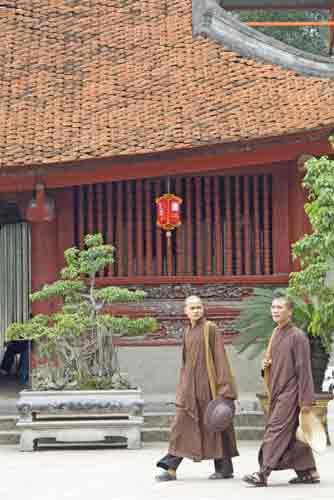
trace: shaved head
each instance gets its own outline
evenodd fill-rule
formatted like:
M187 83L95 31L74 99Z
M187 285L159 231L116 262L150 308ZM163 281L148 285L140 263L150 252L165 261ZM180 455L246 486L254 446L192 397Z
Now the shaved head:
M202 301L200 297L195 295L194 295L187 297L185 300L185 304L186 308L190 303L196 302L200 302L202 305Z

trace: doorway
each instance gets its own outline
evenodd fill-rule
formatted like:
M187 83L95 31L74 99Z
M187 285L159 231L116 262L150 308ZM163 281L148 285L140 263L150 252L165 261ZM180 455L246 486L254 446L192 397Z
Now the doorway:
M9 325L13 322L22 322L28 320L30 316L30 300L29 298L31 290L31 229L30 224L23 222L0 225L0 361L4 355L5 333ZM7 379L5 385L10 391L10 378ZM7 377L2 377L2 383L4 380Z

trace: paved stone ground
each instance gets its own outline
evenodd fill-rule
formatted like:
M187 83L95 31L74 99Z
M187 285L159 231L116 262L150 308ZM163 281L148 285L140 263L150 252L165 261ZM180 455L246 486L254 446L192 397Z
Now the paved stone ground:
M270 481L271 487L258 489L247 486L239 479L246 473L256 471L256 455L259 443L240 442L241 457L235 460L235 479L222 481L208 481L207 477L211 472L212 466L210 462L194 463L186 460L180 467L178 481L169 483L156 483L153 478L157 470L154 465L156 461L165 451L165 444L160 443L148 444L142 450L134 451L123 449L59 449L43 450L30 453L19 452L16 446L1 446L0 451L0 500L7 500L142 500L217 500L221 499L236 500L325 500L334 499L334 448L329 448L327 452L317 459L322 478L321 484L308 486L294 486L286 484L294 473L287 471L273 473Z

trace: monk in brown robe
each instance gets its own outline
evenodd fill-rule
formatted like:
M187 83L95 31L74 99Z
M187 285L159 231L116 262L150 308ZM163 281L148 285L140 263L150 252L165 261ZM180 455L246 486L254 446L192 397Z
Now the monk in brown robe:
M157 466L165 470L155 478L161 481L175 480L177 468L184 457L197 461L209 459L214 459L215 473L210 476L211 479L225 479L233 477L233 469L231 457L238 456L233 423L223 432L211 432L204 426L204 415L209 402L213 399L210 387L204 338L204 329L206 322L204 315L204 309L201 299L196 296L190 296L185 303L185 313L189 320L190 324L183 338L182 367L176 397L176 416L171 431L168 454L158 461ZM225 349L222 335L216 332L216 326L209 322L209 343L216 374L216 398L224 398L234 408L234 400L238 397Z
M254 486L267 486L267 480L272 470L294 469L297 476L288 482L292 484L312 484L320 481L312 451L310 447L296 439L296 433L299 423L299 412L310 412L313 400L314 392L311 368L309 341L305 333L292 324L293 305L286 296L273 299L271 310L273 319L279 325L274 331L263 361L263 374L267 383L269 399L269 406L264 438L259 454L259 460L260 470L243 478L245 482Z

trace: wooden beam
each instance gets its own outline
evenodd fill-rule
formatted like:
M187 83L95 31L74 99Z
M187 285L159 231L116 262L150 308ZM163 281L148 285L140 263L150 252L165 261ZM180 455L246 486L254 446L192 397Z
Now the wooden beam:
M112 284L116 286L121 285L137 285L142 284L146 285L175 284L216 284L214 283L223 284L255 285L268 284L288 284L289 273L281 273L283 274L265 275L259 275L239 276L235 275L225 276L219 276L215 275L207 276L184 275L172 276L161 275L153 276L132 276L131 278L127 277L97 278L96 285L100 287Z
M186 150L147 155L138 155L133 157L87 160L65 164L51 165L35 172L33 167L11 168L0 168L0 192L21 192L33 190L36 180L43 180L44 185L48 188L68 187L101 182L146 178L193 174L204 172L208 174L217 172L226 173L236 168L248 166L257 169L274 162L294 160L301 154L321 155L333 153L327 138L332 132L331 127L317 132L268 139L268 140L238 143L223 144Z

